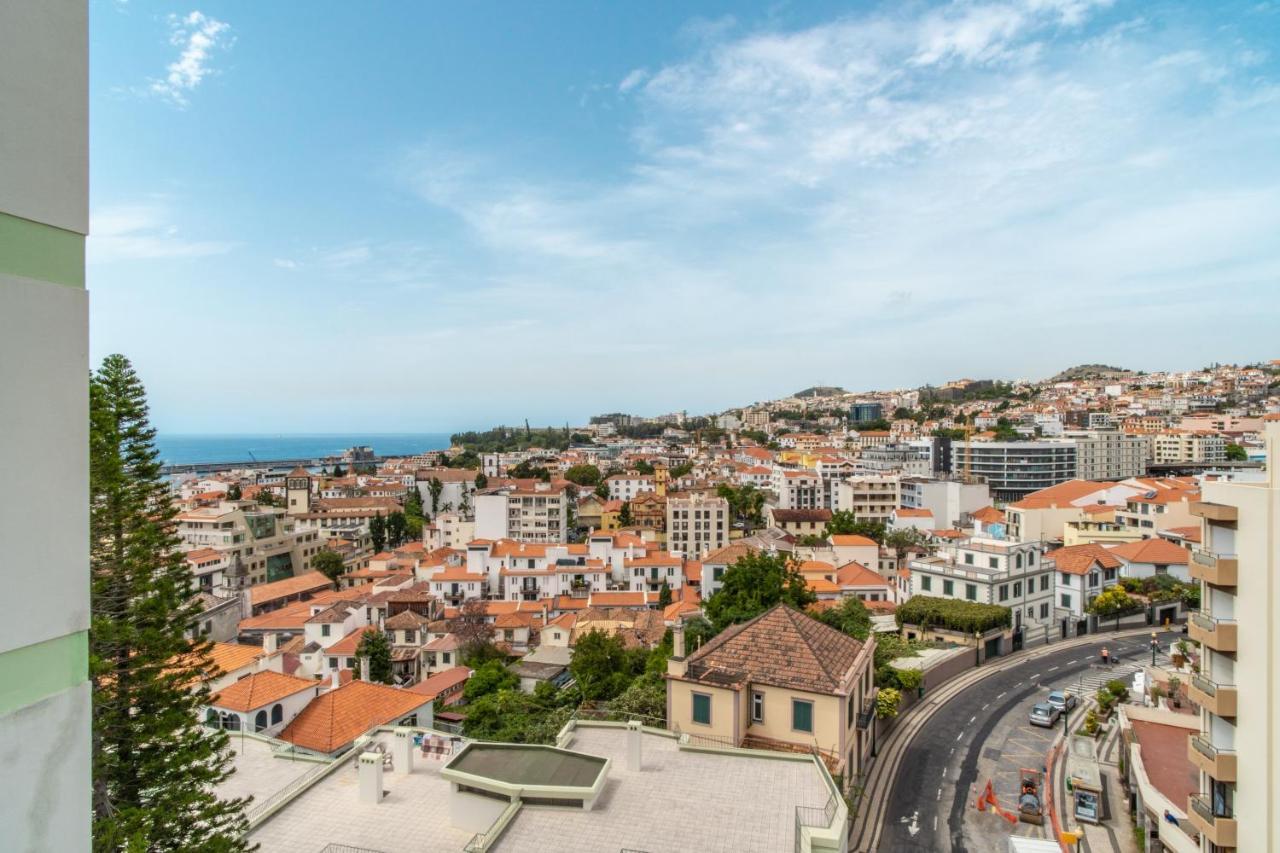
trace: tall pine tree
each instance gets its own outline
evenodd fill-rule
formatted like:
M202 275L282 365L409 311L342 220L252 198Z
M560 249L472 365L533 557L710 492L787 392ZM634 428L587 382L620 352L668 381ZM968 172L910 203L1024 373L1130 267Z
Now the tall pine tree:
M111 355L90 383L90 515L92 588L90 646L90 672L93 685L93 828L95 851L246 851L244 800L219 801L213 788L231 773L227 734L203 728L197 715L209 698L201 675L210 675L209 643L184 636L196 617L191 576L175 535L175 510L161 472L142 384L126 357Z

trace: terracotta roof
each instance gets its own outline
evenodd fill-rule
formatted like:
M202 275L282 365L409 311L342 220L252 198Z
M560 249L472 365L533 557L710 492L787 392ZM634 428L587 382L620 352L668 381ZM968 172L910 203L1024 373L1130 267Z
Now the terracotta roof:
M354 630L332 645L324 649L324 654L331 656L354 656L365 633L375 633L377 629L370 626L365 626Z
M699 561L686 561L684 568L684 574L686 581L694 583L700 583L702 578L702 563Z
M312 592L332 588L333 584L326 576L316 570L292 577L251 587L249 591L251 605L256 605L308 592Z
M410 692L433 699L441 693L467 681L472 674L472 670L464 666L457 666L430 676L406 689Z
M251 711L276 702L286 697L305 690L321 686L321 682L311 679L304 679L267 670L243 678L226 688L210 699L210 704L227 710L243 712Z
M894 510L894 514L898 517L925 517L932 518L932 511L927 509L906 507L899 507Z
M1111 553L1130 563L1171 564L1189 564L1189 551L1163 538L1151 538L1117 545L1110 549Z
M1047 554L1047 558L1054 560L1058 571L1075 575L1084 575L1096 565L1104 569L1116 569L1121 565L1120 561L1106 548L1093 542L1060 548Z
M429 619L411 610L406 610L386 619L383 624L383 628L387 630L417 630L427 627L430 623Z
M771 515L775 521L786 523L791 522L825 522L830 521L832 514L831 510L823 508L817 509L780 509L774 508Z
M836 581L841 587L858 586L888 586L889 582L876 572L854 560L838 568L836 575Z
M1170 535L1178 537L1188 542L1199 543L1202 541L1202 532L1199 526L1186 526L1182 527L1175 527L1169 528L1163 531L1163 535Z
M643 607L657 602L660 593L647 593L640 591L633 592L625 591L597 592L591 594L590 601L592 607Z
M868 547L878 547L876 542L868 537L854 534L834 534L828 538L834 546L847 547L855 546Z
M210 662L215 672L230 673L245 666L253 664L263 653L263 647L232 643L214 642L210 651Z
M424 705L428 700L420 694L380 684L354 680L316 698L280 733L279 738L305 749L327 754L346 747L357 737L372 728L401 719Z
M750 621L727 629L688 657L687 679L715 684L757 683L824 694L836 694L863 648L863 643L781 603Z
M716 550L705 555L702 560L703 565L730 565L742 557L757 553L758 549L748 545L734 543Z
M1020 500L1009 505L1011 508L1020 509L1066 508L1092 495L1106 490L1109 485L1085 480L1073 479L1027 495Z
M971 516L974 520L984 523L1003 523L1006 519L1004 512L992 506L986 506L972 513Z

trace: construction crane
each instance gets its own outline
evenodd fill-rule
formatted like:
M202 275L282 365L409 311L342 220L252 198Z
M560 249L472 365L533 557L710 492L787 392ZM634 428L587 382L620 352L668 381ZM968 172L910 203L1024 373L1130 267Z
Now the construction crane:
M971 470L972 456L972 443L971 441L974 429L972 419L963 426L964 436L964 462L962 468L962 480L965 484L969 484L973 482Z

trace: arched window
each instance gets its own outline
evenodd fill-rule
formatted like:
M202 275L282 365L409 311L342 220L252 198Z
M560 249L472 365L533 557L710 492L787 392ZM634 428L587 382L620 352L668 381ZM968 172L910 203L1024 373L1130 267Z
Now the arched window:
M239 731L241 727L239 714L225 713L222 716L222 726L225 730L232 731Z
M283 720L283 709L282 704L278 703L273 706L271 713L271 725L279 725Z
M255 716L254 731L259 732L263 730L267 727L267 722L268 716L266 710L259 710Z
M217 711L211 708L206 711L206 725L213 727L217 727L219 723L219 715Z

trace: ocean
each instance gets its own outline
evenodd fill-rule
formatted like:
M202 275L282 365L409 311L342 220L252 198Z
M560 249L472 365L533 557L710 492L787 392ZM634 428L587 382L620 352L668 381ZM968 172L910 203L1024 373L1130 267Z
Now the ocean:
M177 465L260 460L315 459L338 454L354 446L369 446L377 455L410 455L431 450L444 449L450 446L450 434L440 433L303 434L159 434L155 440L164 464Z

